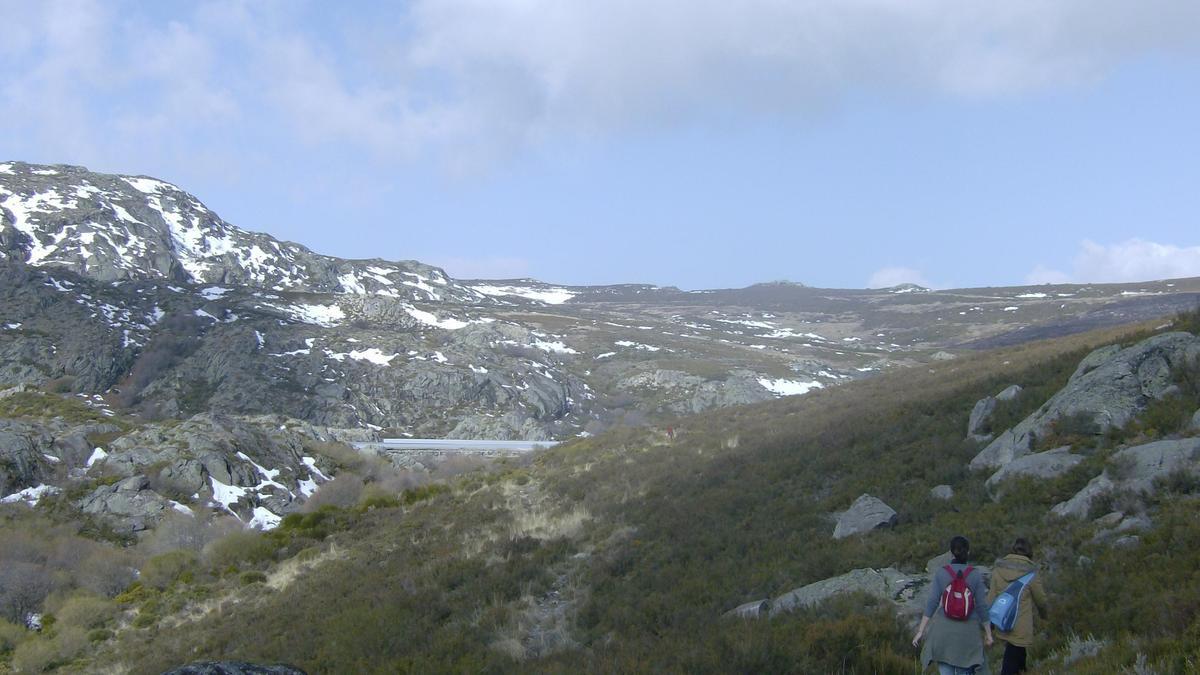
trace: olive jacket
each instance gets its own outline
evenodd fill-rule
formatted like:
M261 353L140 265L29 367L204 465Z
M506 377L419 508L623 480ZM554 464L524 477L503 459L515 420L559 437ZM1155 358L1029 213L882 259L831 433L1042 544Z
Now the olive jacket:
M1040 571L1023 590L1019 601L1017 619L1011 632L996 631L996 637L1016 646L1029 647L1034 640L1034 621L1033 614L1036 608L1039 618L1046 619L1047 602ZM1031 571L1038 570L1038 566L1027 557L1016 554L1011 554L997 560L992 570L988 600L989 606L1014 581Z

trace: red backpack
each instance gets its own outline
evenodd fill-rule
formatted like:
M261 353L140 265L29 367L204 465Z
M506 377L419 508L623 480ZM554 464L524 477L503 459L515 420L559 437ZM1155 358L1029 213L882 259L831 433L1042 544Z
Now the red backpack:
M974 568L968 565L964 570L956 572L949 564L943 568L951 575L951 581L945 588L942 594L940 604L946 617L953 620L964 621L968 619L975 609L975 599L967 583L967 578Z

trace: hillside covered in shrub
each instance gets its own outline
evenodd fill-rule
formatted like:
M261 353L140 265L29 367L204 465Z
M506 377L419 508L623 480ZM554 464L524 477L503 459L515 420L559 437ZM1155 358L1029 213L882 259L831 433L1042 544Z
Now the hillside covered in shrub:
M889 601L852 593L810 608L755 621L722 617L734 607L860 568L894 567L918 575L956 533L970 537L974 560L989 566L1017 535L1032 539L1052 605L1030 659L1043 672L1107 673L1139 665L1167 673L1193 671L1200 660L1200 478L1180 471L1141 494L1115 492L1098 499L1085 519L1054 517L1050 512L1106 470L1117 476L1114 453L1152 441L1193 436L1192 415L1200 404L1196 364L1172 370L1172 395L1151 403L1128 424L1100 433L1067 419L1056 427L1054 440L1084 459L1053 479L1017 478L996 498L985 484L990 472L971 472L967 466L985 444L965 432L975 402L1017 383L1022 395L996 404L990 430L1008 429L1039 409L1070 380L1082 358L1103 344L1133 345L1155 333L1158 322L997 350L777 401L683 418L672 429L626 428L556 447L521 463L395 494L366 490L355 505L331 505L292 515L271 533L240 532L165 549L142 564L139 579L110 599L100 588L76 588L47 603L54 619L36 636L0 623L0 659L26 670L157 672L206 657L292 663L311 672L780 672L912 673L917 667L909 620ZM880 498L899 512L892 528L834 540L834 518L864 492ZM1111 512L1136 513L1150 523L1130 545L1114 546L1095 520ZM45 515L9 515L3 528L35 528ZM1198 331L1196 315L1179 316L1171 330ZM951 486L955 497L944 501L930 493L938 484Z

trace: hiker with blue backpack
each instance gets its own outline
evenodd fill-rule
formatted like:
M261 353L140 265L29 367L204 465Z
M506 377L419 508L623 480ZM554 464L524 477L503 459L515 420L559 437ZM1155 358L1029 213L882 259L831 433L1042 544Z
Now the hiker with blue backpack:
M955 536L950 542L951 562L936 571L931 591L918 629L913 639L913 645L917 646L924 636L925 642L921 655L921 663L925 669L932 663L937 663L939 675L986 675L989 671L983 648L991 645L993 641L989 616L989 606L982 574L968 563L969 543L965 537Z
M1025 538L1017 538L1011 548L1011 553L995 562L992 572L988 600L991 605L991 620L997 629L997 637L1006 643L1001 675L1014 675L1026 671L1026 650L1032 643L1034 635L1034 624L1033 613L1035 608L1040 618L1045 619L1047 606L1045 593L1037 566L1032 560L1032 545Z

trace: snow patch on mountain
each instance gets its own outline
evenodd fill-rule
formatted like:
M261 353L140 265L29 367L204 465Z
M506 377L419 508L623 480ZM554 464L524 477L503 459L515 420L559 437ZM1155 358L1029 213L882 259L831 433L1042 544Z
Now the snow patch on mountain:
M333 327L338 325L347 317L339 305L329 305L298 303L283 305L268 305L288 314L297 321L325 327Z
M551 353L572 354L578 354L578 351L569 347L561 341L549 341L538 339L534 339L531 344L535 348Z
M471 322L453 318L442 319L433 313L418 309L408 304L401 305L405 312L422 324L433 327L449 330L456 330L465 327L471 323Z
M824 384L818 381L806 381L783 379L758 378L758 383L769 391L778 396L787 396L804 394L814 389L823 388Z
M472 285L468 287L487 296L516 296L551 304L561 304L566 302L578 294L567 289L551 287L538 288L510 285L505 286L487 285Z
M0 503L9 504L23 502L32 507L37 505L43 496L55 494L61 491L59 488L48 485L42 484L35 487L26 488L16 493L11 494L0 499Z
M326 355L335 360L342 361L347 358L369 362L381 366L386 366L390 365L391 361L401 355L398 353L394 353L387 355L377 348L369 348L364 350L355 350L345 353L336 353L327 351Z

